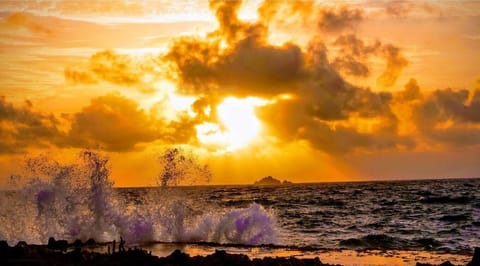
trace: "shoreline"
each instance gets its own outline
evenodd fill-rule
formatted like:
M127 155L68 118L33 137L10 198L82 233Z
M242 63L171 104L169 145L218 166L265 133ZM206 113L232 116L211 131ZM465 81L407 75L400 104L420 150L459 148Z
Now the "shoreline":
M434 265L461 265L476 266L480 265L480 248L476 247L473 255L448 253L444 252L388 250L354 250L342 249L334 250L320 249L313 251L302 251L285 248L263 247L245 247L237 250L224 246L215 245L205 246L190 244L168 243L137 247L128 247L120 251L118 245L113 251L111 243L97 244L93 239L84 243L77 241L71 244L64 240L52 241L47 245L28 244L22 241L10 247L6 241L0 241L0 265L18 265L22 264L35 265L129 265L135 264L142 265L275 265L310 265L314 266L335 265L415 265L423 266Z

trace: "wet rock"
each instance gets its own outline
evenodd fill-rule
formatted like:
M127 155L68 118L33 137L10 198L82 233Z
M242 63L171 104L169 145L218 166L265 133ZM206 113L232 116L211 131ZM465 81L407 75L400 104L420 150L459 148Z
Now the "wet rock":
M56 250L66 251L66 250L68 246L68 242L65 240L55 240L55 238L51 237L50 237L48 241L47 247L51 249Z

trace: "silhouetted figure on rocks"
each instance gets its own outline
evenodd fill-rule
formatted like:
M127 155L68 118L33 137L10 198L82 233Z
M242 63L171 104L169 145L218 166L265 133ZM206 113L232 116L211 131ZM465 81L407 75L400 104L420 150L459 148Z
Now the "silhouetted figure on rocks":
M124 248L125 243L124 239L120 236L119 251L120 252L125 252L125 246Z

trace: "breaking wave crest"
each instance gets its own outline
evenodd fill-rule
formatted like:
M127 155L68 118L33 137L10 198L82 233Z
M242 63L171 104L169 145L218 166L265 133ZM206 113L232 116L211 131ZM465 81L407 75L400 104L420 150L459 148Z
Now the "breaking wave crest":
M153 190L143 198L148 200L142 204L131 205L113 189L113 182L109 179L110 171L107 157L97 152L88 150L81 152L79 161L74 164L67 165L56 162L44 156L28 159L26 162L25 173L13 178L17 189L0 195L0 223L0 239L6 239L11 245L23 239L30 243L45 243L49 237L72 241L79 239L83 241L92 238L98 241L110 241L121 236L129 243L156 242L207 242L254 245L276 243L275 217L272 212L255 203L245 208L233 209L224 209L220 211L208 211L192 208L187 202L176 197L169 197L165 190Z

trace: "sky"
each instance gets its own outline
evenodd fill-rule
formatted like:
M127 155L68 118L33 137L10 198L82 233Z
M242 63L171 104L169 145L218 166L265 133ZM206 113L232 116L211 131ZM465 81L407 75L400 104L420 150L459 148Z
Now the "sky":
M212 172L211 184L248 184L268 175L296 182L315 182L470 177L480 177L480 8L480 1L236 1L85 1L0 1L0 186L7 186L11 175L21 172L27 159L41 155L65 163L75 162L83 149L99 149L110 158L111 177L117 187L155 185L161 168L159 157L168 148L179 147L187 151L203 164L208 164Z

